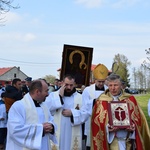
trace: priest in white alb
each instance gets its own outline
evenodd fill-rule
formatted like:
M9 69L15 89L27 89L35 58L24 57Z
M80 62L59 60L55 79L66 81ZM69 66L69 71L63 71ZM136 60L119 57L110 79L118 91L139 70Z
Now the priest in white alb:
M45 100L48 95L48 86L46 82L44 80L40 79L41 80L36 80L32 82L29 93L25 95L23 99L16 102L12 105L9 111L8 116L8 126L7 124L8 130L7 137L6 150L51 150L51 147L50 140L53 140L54 143L56 143L55 130L55 125L53 121L53 118L50 113L47 107L44 103Z
M75 86L75 78L71 75L66 75L63 80L61 88L57 91L55 92L51 92L49 96L47 97L46 101L49 108L52 113L53 110L54 118L54 119L58 127L57 131L56 132L56 136L58 140L57 150L82 150L82 124L86 121L89 116L87 109L87 107L82 105L82 95L76 91Z

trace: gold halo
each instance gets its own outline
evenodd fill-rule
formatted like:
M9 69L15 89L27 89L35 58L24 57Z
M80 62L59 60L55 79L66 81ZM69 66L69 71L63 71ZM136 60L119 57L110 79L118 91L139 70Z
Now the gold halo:
M77 50L74 51L73 50L69 56L69 61L72 65L73 63L73 58L74 54L78 53L79 54L81 55L81 61L79 65L81 70L83 65L84 65L84 68L82 69L86 69L87 67L86 63L83 61L85 61L85 57L83 53L81 51Z

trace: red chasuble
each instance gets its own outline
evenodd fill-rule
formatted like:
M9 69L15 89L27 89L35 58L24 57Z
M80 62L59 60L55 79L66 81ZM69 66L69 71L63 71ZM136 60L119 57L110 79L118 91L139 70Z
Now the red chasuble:
M107 141L106 129L106 125L109 123L108 108L108 102L112 101L112 98L105 93L105 94L101 95L94 105L93 112L91 120L91 150L109 150L109 145ZM143 113L139 107L137 103L137 102L133 96L129 96L129 94L127 98L127 96L123 96L119 98L119 101L123 101L129 104L129 111L131 120L131 124L135 124L135 136L136 150L147 150L146 145L145 145L147 142L150 143L150 138L149 131L148 127L147 122ZM144 141L143 137L144 139L145 137L146 141Z

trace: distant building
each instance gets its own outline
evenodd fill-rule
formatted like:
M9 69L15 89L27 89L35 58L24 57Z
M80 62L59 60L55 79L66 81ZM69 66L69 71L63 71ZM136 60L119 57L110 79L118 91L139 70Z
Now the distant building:
M0 83L3 84L6 82L4 81L11 81L15 78L20 78L23 82L24 79L28 77L27 75L20 70L20 67L19 67L13 66L15 67L9 67L5 68L4 66L4 68L0 68Z

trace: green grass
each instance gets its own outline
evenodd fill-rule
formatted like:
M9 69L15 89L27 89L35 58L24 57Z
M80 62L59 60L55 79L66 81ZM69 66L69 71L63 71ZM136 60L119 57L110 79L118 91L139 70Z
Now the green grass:
M149 127L150 127L150 117L148 115L148 108L147 104L148 106L148 102L150 98L150 94L141 94L143 95L138 94L140 95L135 95L135 97L138 102L138 103L141 107L146 117Z

